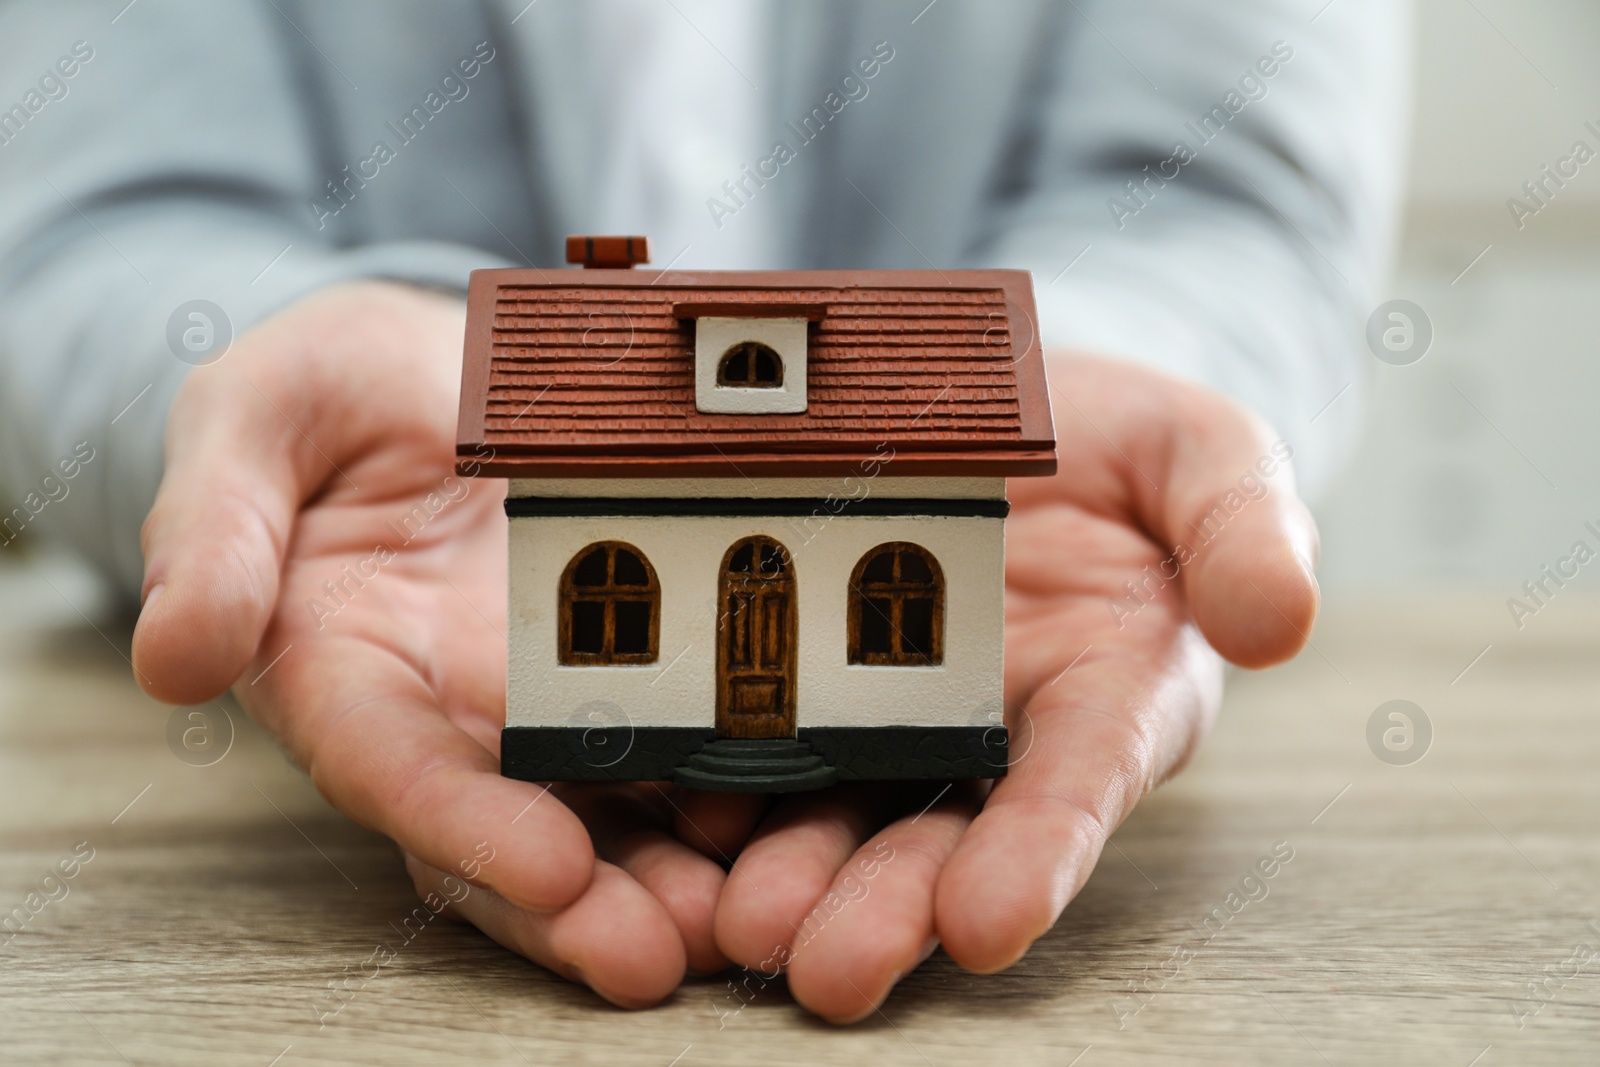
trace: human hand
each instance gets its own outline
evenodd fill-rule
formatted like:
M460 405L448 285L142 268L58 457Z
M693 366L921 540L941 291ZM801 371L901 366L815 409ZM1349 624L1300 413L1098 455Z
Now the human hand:
M861 1018L940 943L959 965L985 974L1010 966L1050 927L1087 879L1108 837L1150 789L1181 768L1208 727L1220 702L1224 660L1255 669L1291 658L1305 643L1318 607L1316 526L1295 493L1285 445L1260 421L1214 392L1123 363L1058 356L1049 366L1060 466L1054 478L1012 480L1006 542L1006 701L1013 765L987 796L969 783L951 789L922 811L937 790L844 789L777 800L742 847L716 908L716 943L735 961L758 972L758 983L786 965L789 991L807 1008L835 1022ZM718 801L695 796L682 802L690 824L718 812ZM1144 586L1132 600L1125 582Z
M138 680L154 697L180 705L210 700L231 686L246 710L273 732L334 806L399 843L420 894L457 901L463 879L475 885L453 908L498 941L626 1006L648 1005L673 991L687 968L712 972L728 963L712 941L711 921L724 870L670 834L670 793L652 786L571 786L548 797L540 786L500 777L497 756L504 715L506 544L502 483L460 478L452 470L464 307L454 300L388 283L341 286L306 299L242 335L223 360L192 372L173 403L167 428L165 477L142 534L147 576L132 655ZM724 818L713 809L698 822L716 836Z
M1262 428L1216 397L1125 366L1073 359L1053 368L1056 393L1095 415L1098 431L1058 403L1063 475L1014 484L1008 551L1008 703L1026 710L1013 724L1013 752L1024 757L973 820L981 796L968 785L954 788L922 816L891 819L918 790L850 787L776 802L655 787L562 786L548 799L540 787L500 778L494 754L503 711L504 525L497 492L451 474L461 308L453 302L390 285L355 285L308 299L241 338L226 360L193 374L169 418L167 475L145 530L146 594L133 652L138 678L153 695L181 704L209 699L235 681L240 701L277 735L335 806L400 843L420 893L434 893L489 841L497 858L470 879L477 888L454 908L497 940L623 1005L647 1005L672 991L687 968L712 972L732 958L757 969L788 961L791 989L809 1008L837 1021L865 1015L937 942L973 970L1000 970L1050 925L1090 871L1105 836L1149 786L1181 763L1216 708L1221 666L1195 627L1235 661L1256 667L1292 655L1315 610L1315 585L1297 559L1314 553L1314 531L1287 484L1240 514L1182 577L1119 627L1105 600L1165 555L1142 529L1164 540L1223 493L1266 449ZM799 947L794 931L834 882L878 859L872 891ZM431 494L445 502L370 580L347 582L373 570L374 549ZM730 880L705 856L734 854L749 840ZM1243 576L1278 606L1236 595Z

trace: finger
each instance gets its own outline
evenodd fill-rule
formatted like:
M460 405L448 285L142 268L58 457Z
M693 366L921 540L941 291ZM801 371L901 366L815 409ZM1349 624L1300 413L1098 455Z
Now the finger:
M749 968L773 969L773 959L788 949L802 921L831 883L841 867L887 816L888 790L873 787L843 786L819 794L790 798L778 803L732 866L717 907L715 929L717 944L730 959Z
M671 790L675 832L682 841L708 857L731 865L732 859L743 847L771 806L771 797L759 794L715 793L682 788Z
M602 848L603 855L632 877L660 903L673 922L683 947L689 970L697 974L713 974L730 966L730 959L716 946L714 917L726 874L716 863L691 850L663 831L642 830L612 838Z
M619 867L655 897L672 919L684 948L689 971L703 975L726 969L730 961L715 945L714 914L725 878L724 869L667 832L669 826L665 803L653 802L647 791L603 786L560 790L559 795L589 828L598 857ZM666 795L663 790L654 800L661 801Z
M409 431L438 442L440 462L449 462L445 403L456 378L448 359L420 358L415 354L459 350L460 314L456 302L391 285L362 284L318 294L247 333L223 360L190 373L167 417L164 477L140 538L146 562L141 614L132 644L136 678L151 695L172 703L196 703L216 696L236 680L254 653L277 601L282 563L300 506L318 493L355 494L353 472L369 483L358 487L377 499L411 462L394 460L395 440ZM393 407L377 414L362 402L372 389L367 377L379 372L389 375ZM415 373L398 376L372 352L395 353L419 365ZM371 481L352 465L363 456L375 456Z
M143 688L158 699L180 705L210 700L230 686L250 661L277 601L281 563L302 493L301 480L312 472L298 470L291 428L260 396L246 395L246 381L220 364L193 373L173 405L167 428L166 469L154 504L143 527L141 541L146 563L141 614L134 634L132 651L136 675Z
M934 915L935 888L942 868L978 809L974 789L960 785L932 808L893 823L856 851L803 922L794 940L787 984L797 1001L822 1017L836 1023L853 1022L870 1014L886 999L896 982L927 958L937 945Z
M950 956L967 969L987 974L1010 966L1051 927L1090 874L1108 836L1150 789L1181 765L1205 731L1219 701L1223 669L1219 659L1192 625L1175 625L1168 640L1151 649L1144 658L1087 655L1061 682L1037 693L1012 731L1013 750L1021 757L999 781L941 873L935 895L935 923L941 941Z
M307 641L256 687L240 687L239 696L251 713L278 736L328 801L355 820L386 835L430 866L454 872L487 847L496 854L475 879L523 909L548 910L569 906L587 888L595 860L589 834L577 816L539 785L501 777L496 757L446 718L422 679L391 651L366 641L341 636Z
M1189 607L1206 638L1227 659L1244 667L1265 667L1294 656L1306 643L1318 609L1319 591L1312 570L1318 550L1318 536L1312 515L1296 494L1291 465L1292 449L1265 424L1225 398L1195 388L1172 432L1172 464L1162 518L1167 546L1186 545L1193 557L1185 570L1175 557L1166 571L1181 570Z
M1124 517L1149 533L1161 548L1160 558L1117 584L1129 607L1183 590L1197 623L1219 653L1241 666L1260 667L1287 659L1304 647L1319 604L1313 569L1319 547L1315 523L1296 493L1292 468L1293 447L1253 414L1216 392L1122 363L1077 357L1052 361L1054 407L1062 453L1081 457L1050 483L1030 485L1028 479L1013 483L1020 498L1066 487L1077 500ZM1117 396L1114 406L1090 399Z
M540 915L523 911L492 890L473 889L463 895L459 883L452 885L447 875L407 855L407 867L422 897L452 901L449 907L500 944L573 981L583 983L606 1000L626 1008L645 1008L668 996L684 978L685 953L669 916L657 900L616 866L597 862L588 890L572 905L554 914Z

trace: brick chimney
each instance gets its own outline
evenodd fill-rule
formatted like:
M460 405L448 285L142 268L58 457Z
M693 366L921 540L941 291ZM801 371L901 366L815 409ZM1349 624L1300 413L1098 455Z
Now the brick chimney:
M641 236L609 236L569 235L566 240L566 258L568 263L581 264L586 268L605 269L629 269L638 264L649 263L648 238Z

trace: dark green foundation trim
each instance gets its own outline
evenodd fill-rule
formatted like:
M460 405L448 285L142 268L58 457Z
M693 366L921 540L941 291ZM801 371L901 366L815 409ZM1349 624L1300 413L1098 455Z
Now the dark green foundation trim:
M758 517L762 518L859 516L876 517L894 516L1006 518L1010 504L1004 499L894 498L870 497L860 498L689 498L533 497L509 498L503 503L508 517L686 516L691 517Z
M530 781L664 781L715 737L711 727L633 727L625 726L507 726L502 732L502 775ZM882 727L800 727L797 740L805 742L835 770L838 780L945 780L1000 777L1006 774L1008 747L1007 729L999 726L890 726Z
M880 727L800 727L797 736L836 769L839 780L937 780L1003 777L1006 773L1008 758L1008 732L1004 726L962 726L956 727L888 726Z
M637 727L623 726L505 727L502 732L501 749L502 774L507 777L531 781L627 781L670 780L675 769L714 737L711 727Z

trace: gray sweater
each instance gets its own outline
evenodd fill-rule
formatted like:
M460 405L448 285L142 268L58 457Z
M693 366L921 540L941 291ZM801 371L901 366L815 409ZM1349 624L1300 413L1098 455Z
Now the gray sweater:
M383 277L460 290L473 267L560 263L565 233L632 232L653 236L656 266L808 268L1022 267L1034 272L1044 343L1123 356L1219 387L1264 414L1293 445L1304 482L1324 482L1356 423L1363 356L1359 341L1390 248L1407 105L1408 15L1390 0L1140 0L539 0L399 2L392 0L16 0L0 4L0 527L1 542L27 529L72 544L128 591L141 576L137 531L160 479L164 414L185 373L190 301L210 300L235 335L309 291L348 278Z

